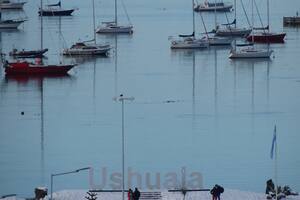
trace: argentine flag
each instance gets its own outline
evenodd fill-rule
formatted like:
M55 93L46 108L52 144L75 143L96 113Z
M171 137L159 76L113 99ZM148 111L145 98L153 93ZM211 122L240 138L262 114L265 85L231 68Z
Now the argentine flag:
M276 143L276 125L274 128L274 132L272 142L271 150L270 155L271 159L273 159L274 151L276 147L275 145Z

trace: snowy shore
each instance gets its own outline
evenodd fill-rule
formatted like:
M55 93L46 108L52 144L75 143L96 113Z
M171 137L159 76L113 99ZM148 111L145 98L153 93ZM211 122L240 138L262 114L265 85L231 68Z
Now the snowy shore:
M225 192L221 196L221 200L266 200L265 194L252 192L242 191L229 189L225 189ZM61 190L63 191L53 192L53 200L85 200L86 192L89 190ZM185 195L185 200L211 200L211 194L207 191L195 191L191 192L187 192L186 197ZM180 192L169 192L165 190L156 192L161 192L161 200L183 200L183 194ZM117 192L105 192L103 193L97 193L97 200L118 200L122 199L121 193ZM23 198L13 197L8 197L0 199L1 200L20 200ZM300 196L289 196L285 199L290 200L300 200ZM127 200L127 193L125 193L125 199ZM50 193L49 195L48 197L50 197ZM47 197L44 199L48 199Z

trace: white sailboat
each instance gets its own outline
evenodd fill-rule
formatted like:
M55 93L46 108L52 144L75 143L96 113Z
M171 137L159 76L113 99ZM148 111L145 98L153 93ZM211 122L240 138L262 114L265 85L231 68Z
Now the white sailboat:
M110 52L111 46L108 44L97 44L96 38L95 25L95 11L94 0L92 0L93 6L93 36L94 36L93 40L82 42L78 42L74 44L69 48L63 50L63 55L68 56L83 56L102 55L106 55L107 57L109 50Z
M229 58L232 59L251 58L270 58L270 57L273 52L273 50L268 49L270 48L264 49L258 49L254 46L253 41L254 43L254 39L252 36L252 44L236 45L235 48L230 51L230 53ZM252 30L254 26L254 22L253 5L253 0L252 1ZM236 48L237 46L241 46L242 48ZM246 46L246 47L242 47L244 46Z
M239 49L236 48L231 50L230 53L229 58L231 59L248 58L270 58L270 57L273 52L273 50L265 49L258 49L253 46L253 43L252 45L248 45L245 47L246 45L242 45L243 47Z
M193 22L193 33L190 35L179 35L180 39L174 40L171 43L171 49L199 49L206 48L210 45L209 44L207 40L202 38L200 39L195 37L195 23L194 4L194 0L192 0L192 4Z
M17 29L19 26L20 25L27 20L24 19L20 19L6 20L2 20L2 16L1 9L0 7L0 29Z
M234 2L234 10L235 14L234 15L235 17L232 23L222 24L222 25L226 27L222 27L218 26L216 29L216 35L219 36L227 36L240 37L244 37L248 36L251 32L252 30L251 28L247 28L243 27L244 28L237 27L236 12L236 0ZM245 11L242 0L241 0L241 4L247 19L247 20L250 27L250 23L248 19L247 14Z
M97 28L96 33L103 34L115 34L119 33L128 34L132 34L133 32L133 26L131 23L128 25L120 25L118 22L118 7L117 0L115 0L115 20L110 22L102 22L102 25L101 25ZM129 19L128 15L127 15L128 19L129 21ZM125 13L127 14L127 12Z

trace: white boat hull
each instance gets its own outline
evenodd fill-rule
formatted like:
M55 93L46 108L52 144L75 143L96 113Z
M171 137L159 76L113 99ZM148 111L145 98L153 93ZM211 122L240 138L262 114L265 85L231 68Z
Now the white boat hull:
M95 46L91 46L95 48L72 48L64 49L63 51L63 55L70 56L84 56L101 55L107 55L110 49L111 49L110 45L106 45L102 46Z
M207 40L198 39L186 38L187 39L179 40L175 40L171 42L171 49L199 49L208 48L209 44Z
M229 36L244 37L248 36L251 32L251 29L243 28L235 28L231 27L231 28L222 29L218 29L216 33L217 36L227 36L227 37Z
M229 58L233 59L242 58L270 58L270 57L273 52L273 50L252 50L254 49L249 50L245 49L247 50L232 50L230 53Z
M96 31L96 33L102 34L107 33L123 33L132 34L133 32L133 26L107 26L103 27L99 27Z
M232 39L228 38L212 37L213 38L209 38L208 41L210 46L220 46L231 45L232 41Z
M0 21L0 29L17 29L19 25L23 23L25 21L15 21L9 22L9 23L4 21Z
M0 9L23 9L23 7L26 2L18 2L14 3L0 3Z

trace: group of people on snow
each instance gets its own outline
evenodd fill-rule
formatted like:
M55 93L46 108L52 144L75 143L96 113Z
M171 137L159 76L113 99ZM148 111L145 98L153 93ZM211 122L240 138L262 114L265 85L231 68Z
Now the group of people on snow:
M139 200L140 196L140 192L136 187L134 191L134 193L131 188L129 188L128 193L128 200Z

